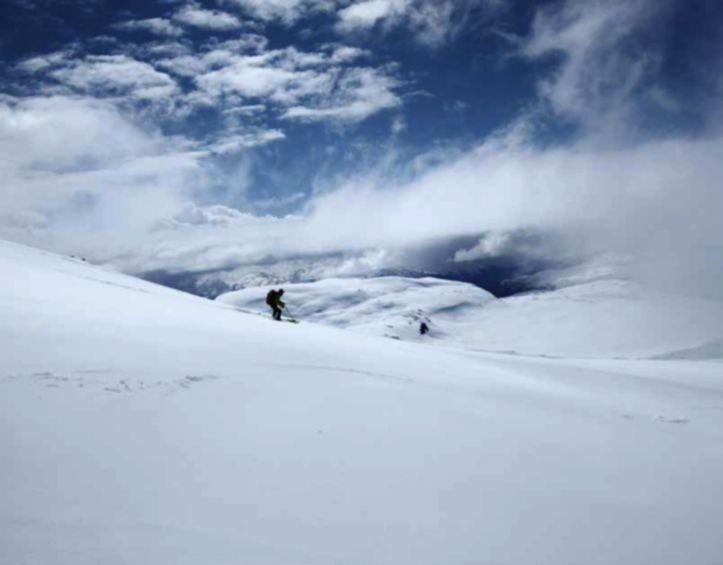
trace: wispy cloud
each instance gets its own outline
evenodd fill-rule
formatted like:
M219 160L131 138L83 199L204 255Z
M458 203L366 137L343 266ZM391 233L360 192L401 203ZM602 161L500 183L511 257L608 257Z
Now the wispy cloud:
M156 17L138 20L131 20L117 24L113 27L117 29L129 31L145 31L163 37L179 37L183 35L183 30L170 20L165 18Z
M294 48L268 49L265 36L246 32L241 37L224 41L213 41L192 47L175 41L149 43L125 53L97 55L86 54L79 48L26 59L16 65L16 70L34 76L37 94L70 93L114 99L121 106L128 108L139 102L150 103L152 108L182 117L200 108L213 108L227 114L236 108L242 113L250 107L260 108L285 120L359 122L379 112L402 104L398 92L404 84L396 76L396 69L389 65L368 66L369 53L357 47L335 44L325 44L315 51L304 51ZM184 79L190 79L183 89L179 83ZM363 58L366 66L355 66Z
M258 54L238 54L230 56L224 64L197 76L195 80L200 90L215 99L236 95L245 100L264 99L284 109L281 116L287 119L360 121L380 111L400 104L400 98L395 92L402 84L393 76L393 70L383 67L352 67L342 64L359 55L357 51L349 51L341 58L342 49L337 48L330 52L302 52L290 47L286 49L266 51Z
M539 82L540 95L558 115L582 124L589 129L596 128L608 130L610 126L621 127L625 125L628 117L639 110L639 103L645 101L640 90L658 88L653 79L660 63L660 57L642 41L644 29L656 19L658 6L649 0L612 0L608 2L557 2L537 11L530 36L520 44L520 53L528 59L543 60L555 57L560 61L556 70Z
M286 138L284 134L281 130L263 130L256 132L231 133L215 141L207 147L211 152L223 154L238 152L249 148L267 144L277 140Z
M393 91L398 87L399 83L394 77L371 68L353 68L341 73L332 86L324 88L328 95L327 100L315 106L295 105L287 109L283 116L286 119L306 121L314 121L331 119L345 121L360 121L380 111L401 105L401 98Z
M137 99L155 100L171 97L178 92L177 84L170 76L157 70L151 65L123 55L99 55L66 60L48 73L53 78L79 92L101 96L127 96Z
M239 29L243 25L240 19L229 13L217 10L211 10L203 8L199 3L191 2L180 8L173 16L174 20L184 25L193 27L221 31L227 31Z
M249 16L266 22L271 21L279 21L288 25L313 13L333 11L339 2L338 0L223 0L224 4L236 7Z
M418 42L433 47L440 46L456 36L466 23L470 12L474 10L478 19L494 14L505 6L503 2L487 0L359 0L346 5L338 11L336 29L341 35L368 32L372 30L386 32L399 28L408 30Z
M336 20L336 30L342 38L351 34L364 36L373 31L384 33L397 29L405 30L419 43L432 47L438 47L456 36L468 21L469 16L473 11L477 19L487 17L506 9L507 3L502 0L221 0L223 5L236 8L244 15L266 23L274 22L289 26L319 14L333 16Z

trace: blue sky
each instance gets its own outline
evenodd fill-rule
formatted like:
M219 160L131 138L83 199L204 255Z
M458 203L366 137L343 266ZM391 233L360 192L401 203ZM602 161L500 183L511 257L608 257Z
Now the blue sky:
M0 236L66 252L76 252L136 273L156 269L239 274L275 264L282 274L303 267L316 276L362 273L387 268L432 268L418 257L451 241L464 242L443 261L456 265L514 257L589 262L603 256L627 257L632 246L669 223L689 221L695 210L682 209L672 218L683 185L696 186L701 199L720 196L713 186L721 120L723 6L713 1L640 0L515 2L504 0L229 0L140 2L8 0L0 8L1 95L0 141L5 157L4 215ZM702 162L685 182L654 161L672 159ZM621 217L644 228L621 236ZM646 250L657 257L668 244ZM654 216L647 200L656 191Z
M325 66L325 71L336 72L362 67L374 71L372 78L387 79L392 85L372 85L369 95L370 108L356 116L309 119L280 119L280 109L260 109L239 119L242 128L283 131L284 138L244 152L244 165L251 164L253 179L246 201L231 198L225 203L234 206L253 206L253 201L311 192L318 172L347 171L361 160L380 158L369 149L390 143L409 152L427 151L439 146L470 144L514 118L535 95L535 64L511 57L510 41L497 32L518 35L528 33L534 6L526 3L512 9L500 3L468 2L452 7L457 13L435 15L451 30L411 29L402 20L381 31L382 41L370 41L380 33L381 23L371 29L339 29L339 13L331 9L298 6L269 15L231 3L206 2L202 3L123 3L85 2L61 3L17 2L6 7L3 51L7 62L16 62L74 49L73 58L122 55L155 65L178 83L178 99L197 88L192 82L204 71L178 74L170 67L168 52L179 52L174 57L194 57L211 49L210 42L218 44L250 36L264 41L263 50L245 50L245 54L293 48L304 54L329 53L344 46L349 50L348 61ZM231 100L216 98L206 106L186 104L182 111L166 114L160 111L151 116L165 132L178 132L198 140L223 137L229 129L222 112L250 106L268 104L270 92ZM23 92L33 91L28 83L39 78L37 74L20 74L6 67L6 76ZM111 95L97 83L87 89L71 84L70 90L100 96ZM201 19L194 25L183 22L184 13ZM148 52L150 47L167 49L160 57ZM113 82L113 65L107 65L107 83ZM373 101L376 95L390 97L389 101ZM232 158L226 158L221 166L231 167ZM290 211L284 205L272 213ZM321 99L321 107L332 103Z

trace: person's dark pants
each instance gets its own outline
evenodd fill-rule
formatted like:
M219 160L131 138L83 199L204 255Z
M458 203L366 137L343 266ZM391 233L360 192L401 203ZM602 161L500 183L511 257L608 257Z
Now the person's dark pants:
M272 307L273 309L272 315L273 319L280 321L281 319L282 311L280 308L276 307Z

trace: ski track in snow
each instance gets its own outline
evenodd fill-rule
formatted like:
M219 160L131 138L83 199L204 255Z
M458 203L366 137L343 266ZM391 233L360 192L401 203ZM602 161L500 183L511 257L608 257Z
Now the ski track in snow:
M340 367L336 367L313 365L287 364L279 364L275 365L268 365L268 367L273 367L288 370L300 369L304 370L329 372L336 373L359 375L384 381L388 381L407 384L415 382L413 378L393 375Z
M7 385L14 384L29 384L33 386L49 389L58 388L76 388L94 392L98 391L117 394L158 391L173 392L183 389L188 389L195 385L221 378L215 375L186 375L180 378L167 380L155 380L151 378L129 377L121 377L114 375L112 371L100 369L85 369L75 371L55 373L51 371L43 371L26 374L13 374L4 376L1 382Z
M47 389L79 389L86 393L99 393L111 396L143 393L150 394L160 393L164 395L182 392L202 383L209 383L227 378L212 374L192 375L162 380L150 378L132 377L120 377L107 369L81 369L75 371L55 373L51 371L42 371L25 374L6 375L0 381L3 385L22 384ZM308 372L318 375L341 376L348 375L381 382L387 384L419 386L436 390L441 393L485 397L489 392L477 392L457 383L431 382L422 383L411 377L403 376L332 366L276 363L255 365L260 371L281 369L284 373L298 375L300 379ZM624 412L620 415L627 420L642 418L658 423L667 424L690 424L691 418L687 416L664 414L636 414ZM723 395L719 389L712 388L706 391L697 391L709 394L711 398L719 397L721 405L691 407L692 412L700 410L723 410ZM655 384L679 393L688 389L687 385L679 383L667 383L655 380ZM553 371L558 377L565 374L558 365ZM630 379L630 375L623 375L622 380ZM573 368L574 373L578 372L580 368ZM242 378L237 377L237 381L243 382Z

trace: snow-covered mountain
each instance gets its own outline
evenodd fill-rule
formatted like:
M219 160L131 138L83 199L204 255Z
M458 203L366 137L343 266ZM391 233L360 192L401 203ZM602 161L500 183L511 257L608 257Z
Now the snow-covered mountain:
M386 339L311 323L286 324L48 253L0 242L0 502L0 564L286 565L291 564L546 564L713 565L721 562L723 510L723 366L719 362L678 360L550 359L499 354ZM421 281L422 288L401 291L417 301L430 289L453 302L456 287ZM486 294L475 289L478 309L496 308Z
M716 346L723 338L723 303L665 294L641 287L629 281L605 279L575 285L553 291L529 293L498 299L474 285L431 278L378 277L365 278L331 279L310 283L284 285L286 301L291 313L300 318L363 333L468 349L536 355L571 357L633 357L670 356L723 357L723 347ZM268 314L268 308L265 304L267 286L240 290L219 296L217 300L245 310ZM432 330L422 337L418 330L423 320Z

